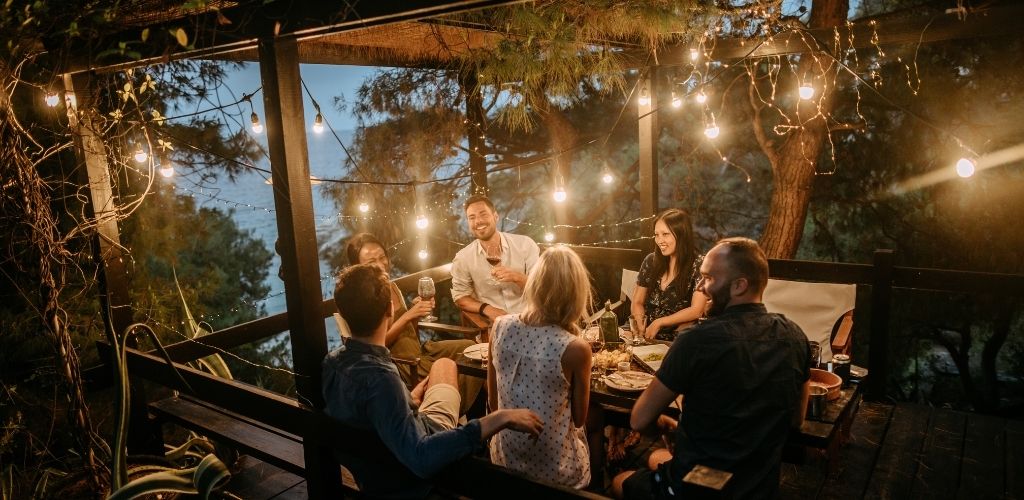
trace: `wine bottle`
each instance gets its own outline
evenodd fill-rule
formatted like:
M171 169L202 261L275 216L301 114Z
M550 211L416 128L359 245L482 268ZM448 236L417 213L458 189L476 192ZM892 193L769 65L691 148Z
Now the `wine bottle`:
M618 344L622 341L619 336L617 315L612 311L610 299L605 304L605 311L600 317L598 321L601 334L606 346Z

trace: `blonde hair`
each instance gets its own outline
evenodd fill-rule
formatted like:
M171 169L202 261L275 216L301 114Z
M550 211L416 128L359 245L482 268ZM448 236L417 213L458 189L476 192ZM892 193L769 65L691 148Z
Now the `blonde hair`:
M588 314L592 301L592 294L589 273L579 257L572 249L562 246L553 246L544 252L529 274L524 292L525 307L521 317L525 323L533 326L550 325L557 325L574 334L579 334L579 322Z

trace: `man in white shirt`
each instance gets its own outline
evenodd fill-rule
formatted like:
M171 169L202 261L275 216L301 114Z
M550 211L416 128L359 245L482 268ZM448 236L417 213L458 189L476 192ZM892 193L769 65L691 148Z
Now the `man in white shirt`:
M464 204L469 228L476 239L456 254L452 266L452 294L455 304L464 311L479 314L491 321L501 315L521 312L523 306L522 295L528 273L539 257L539 247L530 237L496 231L498 215L492 202L485 195L473 195Z

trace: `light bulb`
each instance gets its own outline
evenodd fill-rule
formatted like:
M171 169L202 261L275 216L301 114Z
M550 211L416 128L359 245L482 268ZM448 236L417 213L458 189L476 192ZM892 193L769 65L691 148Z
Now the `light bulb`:
M324 131L323 119L322 115L318 112L315 118L314 125L313 123L312 129L315 133L319 134Z
M651 101L648 91L645 86L641 91L640 95L638 99L638 104L642 106L648 106Z
M426 260L428 256L428 253L426 249L421 249L418 253L418 257L422 260Z
M369 210L369 205L365 202L361 202L358 206L358 210L362 213L367 213Z
M973 160L965 157L959 159L956 164L956 171L959 176L963 178L967 178L972 176L976 170L976 162Z
M140 144L134 153L134 157L135 161L139 163L145 163L148 159L148 155L143 149Z
M711 125L706 128L704 132L705 136L710 139L714 139L718 137L720 133L720 128L716 124L712 123Z
M160 175L166 178L169 178L173 176L175 172L174 168L172 164L169 163L160 167L159 170Z
M263 130L263 126L260 122L258 115L254 111L251 115L251 119L252 125L251 127L253 132L257 134L261 133Z
M695 61L698 60L699 56L699 50L695 48L691 48L689 52L690 58L691 61Z
M418 215L416 219L415 224L418 229L424 229L428 227L429 223L428 219L424 216L422 215Z
M563 187L559 186L555 190L553 194L554 201L559 203L564 202L567 198L567 193Z
M56 107L59 102L59 97L57 93L50 91L52 92L47 92L44 99L47 106L52 107Z
M697 102L702 104L706 102L707 100L707 95L703 93L703 91L696 93L695 99Z
M808 82L804 82L806 83L801 84L798 90L799 96L802 100L810 100L814 96L815 90L813 86Z
M544 239L546 242L550 242L554 241L555 237L555 235L551 232L546 232L544 235Z
M614 180L614 179L613 175L609 172L605 172L602 177L602 181L606 184L611 184Z
M674 108L680 108L682 105L682 101L678 96L674 90L672 93L671 102L671 106Z

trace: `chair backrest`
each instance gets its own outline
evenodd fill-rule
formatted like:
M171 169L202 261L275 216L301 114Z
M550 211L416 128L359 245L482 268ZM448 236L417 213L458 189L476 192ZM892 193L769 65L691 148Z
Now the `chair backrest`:
M834 327L843 315L854 309L856 296L856 286L851 284L804 282L770 279L763 295L763 301L768 311L782 314L800 326L809 340L816 341L821 345L821 359L828 362L832 355L831 337Z
M620 300L624 300L631 299L635 288L638 276L638 271L635 271L623 268L620 289Z

